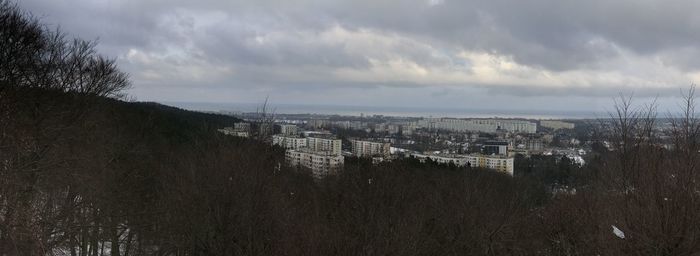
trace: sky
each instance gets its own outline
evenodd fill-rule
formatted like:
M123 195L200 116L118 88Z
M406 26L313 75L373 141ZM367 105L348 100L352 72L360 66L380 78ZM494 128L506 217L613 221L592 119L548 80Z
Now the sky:
M58 26L72 36L99 41L98 51L116 59L121 69L129 73L133 86L128 92L136 100L166 102L249 103L262 102L268 95L270 103L293 104L521 110L599 111L611 110L615 96L632 94L640 105L656 98L662 111L675 108L683 90L700 81L700 0L586 0L486 0L482 1L462 0L197 0L20 0L18 4L50 26Z

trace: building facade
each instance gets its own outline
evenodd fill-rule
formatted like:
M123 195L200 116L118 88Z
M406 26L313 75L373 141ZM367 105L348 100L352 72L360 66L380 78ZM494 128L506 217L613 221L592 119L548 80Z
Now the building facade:
M335 173L341 168L344 163L344 158L341 153L341 149L342 141L338 139L313 137L308 137L304 138L296 136L273 135L273 145L278 145L285 148L285 158L288 163L293 166L302 166L311 169L313 177L320 178L329 174Z
M390 153L391 147L389 143L381 142L377 142L357 140L351 140L352 152L354 156L361 157L378 157L376 156L385 157L389 157Z
M218 131L226 135L228 135L238 137L242 137L246 138L250 137L249 131L244 129L240 129L233 127L224 127L226 128L218 129ZM235 124L240 124L238 123L237 123Z
M331 138L315 137L307 137L307 146L310 150L314 151L325 152L330 152L337 155L341 154L342 140L338 139Z
M307 139L293 136L275 135L274 134L272 138L273 144L273 145L277 145L282 147L286 149L299 149L306 148L308 144L307 143Z
M280 134L285 135L297 135L298 133L298 128L296 125L290 124L281 124L279 125L280 129Z
M234 123L234 130L240 131L244 131L249 132L251 127L251 124L246 122L237 122L239 123Z
M520 133L536 133L537 128L537 124L532 122L522 120L500 119L467 119L445 118L425 118L416 122L416 127L432 130L442 130L458 132L477 132L494 133L498 131L504 131Z
M491 156L475 154L469 155L442 155L420 154L411 154L411 156L423 162L424 162L428 159L441 164L452 164L463 167L474 167L491 169L513 175L514 171L514 158L505 156L501 156L495 155Z
M315 178L321 178L328 175L337 173L344 164L344 157L341 155L333 154L329 152L317 152L306 149L292 150L294 149L285 151L285 160L292 166L302 166L311 169L312 173Z
M540 121L540 126L553 129L555 130L560 129L573 129L575 128L575 124L556 120L544 120Z
M509 144L508 142L500 141L487 141L489 142L485 142L482 146L482 153L486 155L506 155L508 154Z

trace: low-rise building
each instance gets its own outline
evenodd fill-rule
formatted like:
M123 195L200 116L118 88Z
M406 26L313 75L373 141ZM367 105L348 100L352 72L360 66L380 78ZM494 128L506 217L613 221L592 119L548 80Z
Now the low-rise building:
M482 153L486 155L507 155L509 147L509 143L504 141L486 141L482 146Z
M514 169L514 158L510 157L500 156L471 156L477 159L479 163L476 167L479 167L491 169L508 173L508 174L513 175Z

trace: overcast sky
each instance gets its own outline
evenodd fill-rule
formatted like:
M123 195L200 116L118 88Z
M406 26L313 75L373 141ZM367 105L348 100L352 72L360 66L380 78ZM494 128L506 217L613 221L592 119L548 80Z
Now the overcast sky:
M613 97L620 93L634 93L642 102L657 95L664 108L674 106L681 89L700 80L700 1L694 0L585 0L489 0L479 1L459 0L254 0L246 1L224 0L20 0L20 5L52 26L58 25L73 36L89 39L99 39L99 50L106 55L116 58L121 68L130 73L133 84L130 94L140 100L159 101L220 102L260 102L268 95L273 103L470 108L484 109L575 110L599 111L611 108Z

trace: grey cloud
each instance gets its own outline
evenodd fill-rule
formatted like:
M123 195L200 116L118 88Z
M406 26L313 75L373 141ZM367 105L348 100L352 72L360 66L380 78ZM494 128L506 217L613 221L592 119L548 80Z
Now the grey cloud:
M344 48L342 44L334 45L322 44L306 38L302 35L290 33L289 38L273 39L267 42L261 43L256 42L257 38L264 39L267 32L281 32L279 31L263 31L227 24L222 24L208 29L199 37L194 39L199 47L209 56L220 61L241 63L251 65L265 65L280 66L289 65L293 66L304 65L312 65L336 67L348 66L353 67L364 67L368 65L367 60L361 56L349 54ZM217 36L207 36L212 34Z
M358 24L365 26L383 27L388 30L430 36L449 41L466 48L488 50L510 54L524 64L540 65L555 70L572 69L582 65L594 66L589 63L611 56L612 50L590 46L590 40L603 39L641 54L651 54L670 48L695 45L700 38L700 22L694 10L700 9L700 3L696 1L607 1L603 0L585 1L567 1L551 0L517 1L496 0L490 1L447 1L436 7L421 6L418 0L413 5L400 1L384 1L380 4L367 0L347 2L343 5L329 4L329 8L339 19L348 24Z
M607 1L603 0L585 1L538 0L532 1L445 1L439 5L430 7L426 1L400 1L396 0L378 1L363 0L359 1L304 1L292 3L285 1L168 1L119 2L98 4L88 1L77 3L90 9L80 12L88 17L75 16L72 10L75 6L67 6L58 1L45 2L25 1L30 9L57 17L66 26L89 37L99 35L105 44L124 45L145 45L155 32L160 33L169 31L158 26L157 19L160 15L179 9L205 11L222 11L251 23L258 23L273 29L311 29L322 30L327 24L335 22L348 27L368 27L389 32L393 31L432 38L436 43L456 47L491 51L512 55L518 61L525 64L545 67L554 70L567 70L582 67L595 67L595 61L616 55L609 45L590 44L592 40L600 39L641 54L651 54L677 47L695 47L700 38L700 20L694 12L700 5L697 1ZM222 33L224 37L239 36L234 33ZM302 54L291 58L303 58L309 56ZM107 29L111 33L99 33ZM321 58L318 64L325 64ZM270 18L261 19L254 16Z
M524 87L519 85L505 85L496 87L487 85L474 85L477 87L483 88L493 95L507 95L525 97L550 96L565 97L573 95L584 97L609 97L621 94L626 95L631 95L644 98L664 97L676 97L680 95L681 90L689 88L690 84L669 88L645 88L641 89L633 86L625 86L601 88L592 87L578 87L556 88L537 86Z
M603 77L610 71L651 80L666 80L657 84L678 84L678 78L667 79L652 65L633 63L639 60L658 61L662 67L677 69L679 73L700 71L700 16L696 15L700 2L692 0L665 1L641 0L619 0L564 1L558 0L509 1L444 0L440 4L430 5L427 0L348 0L336 1L314 0L288 1L279 0L235 1L206 0L198 1L173 0L133 1L62 1L24 0L19 4L51 24L57 25L74 35L89 39L100 38L100 49L112 56L119 56L124 68L132 73L140 93L148 88L200 88L209 90L262 88L282 93L342 89L368 91L381 88L419 90L435 96L447 95L455 88L476 88L490 95L524 96L531 97L576 95L590 97L606 97L624 90L649 97L678 95L676 87L632 85L625 81L609 85ZM457 56L460 51L475 51L510 57L517 64L551 73L578 72L593 77L593 84L549 86L514 84L464 83L437 81L413 81L409 79L343 80L333 72L343 68L369 73L374 61L385 62L399 59L426 69L455 70L468 74L474 64ZM231 73L214 71L200 79L184 79L176 72L198 65L200 69L230 69ZM333 42L320 37L336 26L354 35ZM125 59L130 50L142 52L158 64L140 63ZM391 42L368 42L352 44L353 38L360 42L363 31L388 38Z

